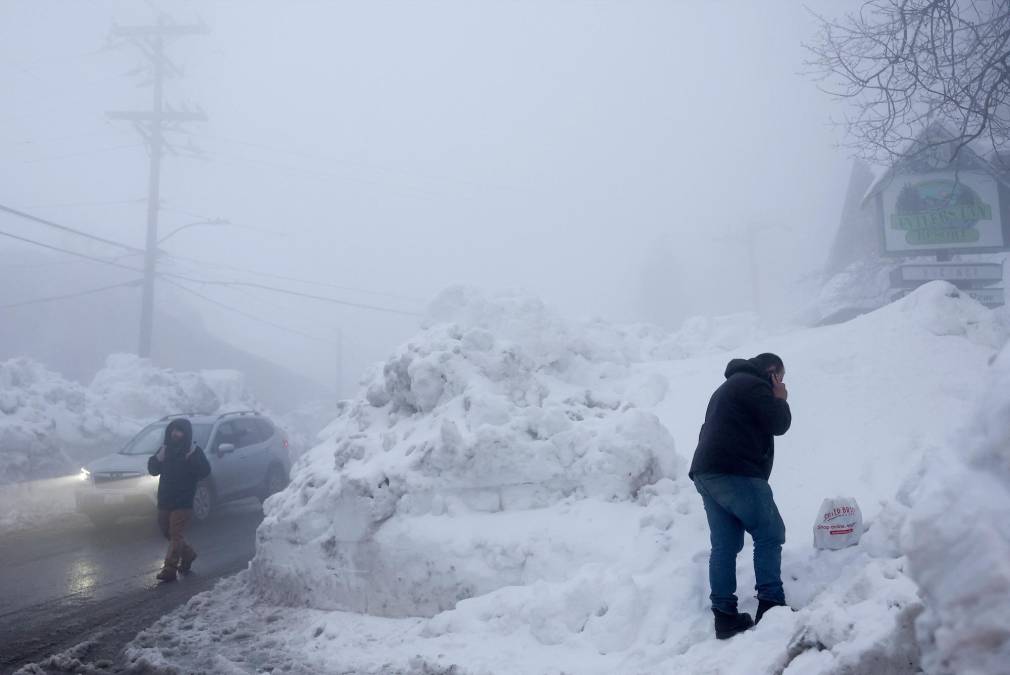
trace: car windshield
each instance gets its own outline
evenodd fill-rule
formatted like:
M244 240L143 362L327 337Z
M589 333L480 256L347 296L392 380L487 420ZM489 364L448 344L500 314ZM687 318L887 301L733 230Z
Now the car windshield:
M164 441L164 435L168 422L161 422L149 426L136 435L120 452L120 454L131 455L152 455L160 448ZM202 448L206 448L212 425L208 424L193 424L194 442Z

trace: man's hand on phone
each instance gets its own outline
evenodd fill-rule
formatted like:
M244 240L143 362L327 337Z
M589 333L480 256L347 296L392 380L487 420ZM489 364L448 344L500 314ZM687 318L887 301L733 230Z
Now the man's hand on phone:
M163 462L165 459L165 447L163 444L159 450L156 457L159 462Z
M773 373L772 376L773 394L776 398L787 401L788 397L788 392L785 384L781 380L778 375Z

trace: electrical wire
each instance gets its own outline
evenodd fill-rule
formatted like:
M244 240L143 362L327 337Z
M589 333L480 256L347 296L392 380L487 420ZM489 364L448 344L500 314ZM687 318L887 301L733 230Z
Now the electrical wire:
M288 327L249 313L237 308L209 297L180 283L164 278L164 275L160 275L163 282L169 285L200 298L206 302L240 315L251 320L266 324L278 329L288 332L316 341L322 342L328 344L333 344L333 340L320 337Z
M199 265L204 269L214 267L250 274L262 277L305 284L370 295L385 297L412 302L423 303L424 299L385 292L377 291L313 280L270 273L236 266L223 263L204 261L189 257L165 252L164 256Z
M114 261L85 254L55 246L2 231L0 231L0 235L26 243L71 255L85 259L138 273L143 273L143 270L125 265L122 265Z
M131 143L72 153L44 157L27 160L23 160L23 164L29 164L79 157L89 156L124 149L145 147L145 143Z
M203 285L214 285L228 287L246 287L315 300L355 308L407 316L423 316L419 312L361 303L296 291L249 281L227 281L200 279L180 274L166 272L161 274L162 277L170 277ZM85 259L142 274L142 270L107 259L89 255L6 232L0 230L0 235L19 241ZM0 205L0 210L85 237L124 248L134 253L142 253L142 250L95 236Z
M118 288L139 286L143 280L138 279L133 281L115 284L87 290L66 294L46 297L2 305L0 305L0 309L7 309L37 304L47 303L65 299L75 298L98 293Z
M144 252L142 249L104 238L42 218L21 211L2 204L0 204L0 211L8 213L40 224L106 244L118 247L133 252Z
M179 279L202 285L211 286L234 287L246 287L299 297L345 306L400 315L419 317L423 313L343 300L326 296L321 296L248 281L226 281L199 279L174 273L162 272L161 276Z
M148 202L146 198L138 198L139 199L93 201L71 202L44 204L36 204L28 205L24 208L72 208L119 205L134 204L140 204Z
M531 191L520 187L482 182L458 177L423 174L405 169L389 167L370 162L358 161L315 152L306 151L293 148L286 148L200 131L186 131L188 135L281 154L293 155L325 162L329 164L341 164L354 168L361 168L422 182L467 185L473 187L519 193Z

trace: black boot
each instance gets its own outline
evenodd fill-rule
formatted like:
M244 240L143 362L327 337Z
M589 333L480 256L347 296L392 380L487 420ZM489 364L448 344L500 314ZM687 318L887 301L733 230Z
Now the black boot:
M715 619L715 630L717 639L728 639L739 633L744 632L755 625L749 614L745 613L727 614L713 608L713 612Z
M761 599L759 598L758 607L755 620L755 625L759 623L765 613L772 608L786 606L784 603L777 602Z

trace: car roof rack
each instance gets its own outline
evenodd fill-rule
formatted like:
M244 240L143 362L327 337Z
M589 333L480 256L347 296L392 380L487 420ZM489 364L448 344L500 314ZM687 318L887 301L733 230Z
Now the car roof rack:
M159 421L163 421L178 418L193 417L200 416L204 417L210 415L210 413L200 412L185 412L183 413L179 413L167 415L159 419Z
M235 416L256 415L260 414L257 411L249 409L251 410L243 410L231 411L223 413L218 416L218 420L222 419L229 416Z

